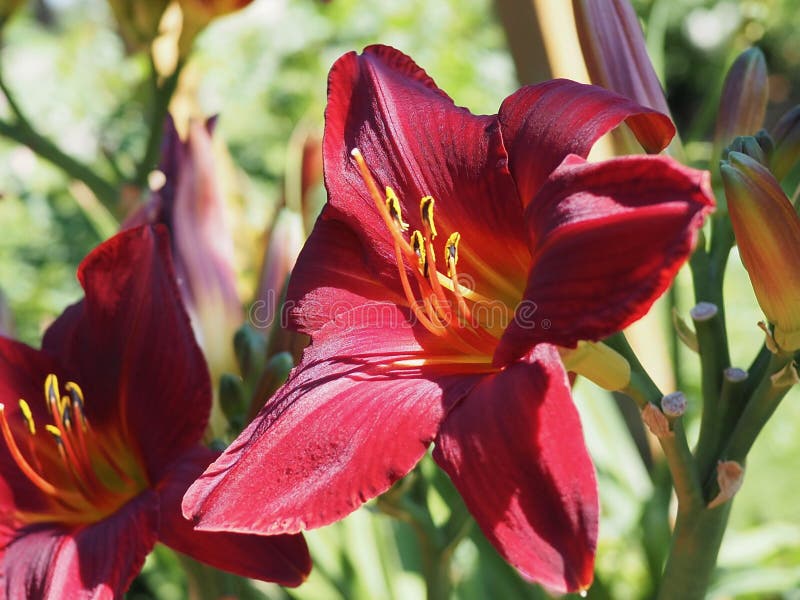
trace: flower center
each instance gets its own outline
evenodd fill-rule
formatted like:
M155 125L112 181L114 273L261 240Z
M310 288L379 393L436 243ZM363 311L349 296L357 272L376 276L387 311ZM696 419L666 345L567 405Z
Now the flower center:
M439 272L433 244L438 235L434 219L434 197L425 195L420 201L421 230L415 230L406 238L409 225L403 220L400 202L392 187L386 187L385 195L381 193L359 149L355 148L350 152L358 166L362 178L393 239L397 268L404 294L416 320L432 334L446 339L462 352L467 362L491 362L491 355L504 328L492 325L491 319L481 318L496 303L460 283L458 269L458 249L461 236L459 232L451 232L444 246L445 273ZM416 293L408 276L409 269L414 277Z
M118 434L104 431L101 436L93 430L86 416L83 392L77 383L70 381L65 384L62 397L56 375L50 374L45 378L44 391L46 405L53 422L45 425L43 430L37 428L30 406L23 398L18 401L22 423L9 423L4 405L0 403L0 428L9 451L20 469L30 482L53 501L53 510L30 513L19 513L14 516L25 523L39 522L84 523L97 521L114 512L129 500L147 487L146 477L133 453ZM21 424L25 430L21 436L15 436L12 427L18 430Z

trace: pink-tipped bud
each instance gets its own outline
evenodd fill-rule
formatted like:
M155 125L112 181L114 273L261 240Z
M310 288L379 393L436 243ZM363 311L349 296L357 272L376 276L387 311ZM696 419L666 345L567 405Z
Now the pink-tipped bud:
M759 304L774 328L774 339L779 347L788 351L800 350L800 219L777 181L768 169L754 159L742 153L730 152L726 161L720 165L731 220L742 260L747 270Z
M732 142L737 136L754 135L762 126L765 115L768 98L768 86L766 60L760 49L754 47L746 50L739 55L728 71L722 91L714 138L715 155L720 156L722 149Z
M800 158L800 104L785 113L779 120L772 131L773 149L770 159L770 167L777 180L782 180L794 167Z
M280 319L280 309L289 275L301 250L305 240L305 236L302 216L293 210L284 208L279 211L272 228L264 257L256 298L250 316L251 324L266 333L281 326Z
M213 119L205 123L191 121L186 140L181 140L172 120L167 119L160 168L164 176L164 185L154 192L149 203L125 221L124 228L151 222L163 223L170 229L175 267L181 293L199 342L205 353L212 376L236 370L231 340L245 318L237 292L233 258L233 242L219 181L212 143Z
M647 52L646 45L636 13L628 0L572 0L578 34L586 65L592 82L630 98L642 105L669 115L669 109L661 86Z

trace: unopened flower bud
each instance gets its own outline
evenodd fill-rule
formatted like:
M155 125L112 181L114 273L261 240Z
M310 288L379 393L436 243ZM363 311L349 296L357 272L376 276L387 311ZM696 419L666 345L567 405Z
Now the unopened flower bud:
M251 326L246 324L239 328L235 333L233 342L234 346L234 350L242 377L246 380L259 376L267 359L267 354L266 341L264 337L254 330Z
M149 204L127 219L122 228L128 228L148 222L161 222L170 229L176 273L183 301L190 315L197 338L205 354L213 380L224 372L235 372L236 366L230 339L245 319L236 288L236 279L233 262L233 239L228 225L226 209L218 177L212 142L213 119L203 123L196 121L190 122L187 140L181 140L172 120L167 120L159 170L165 175L165 183L152 196Z
M250 4L252 0L178 0L183 16L183 23L181 37L181 55L186 55L196 37L212 20L245 7Z
M621 355L605 344L581 341L575 349L558 348L566 370L583 376L604 389L611 391L624 389L630 382L631 371L629 362Z
M244 416L246 415L249 405L241 379L233 374L225 373L220 377L219 390L220 406L225 416L233 427L240 428L244 423Z
M738 152L747 155L765 166L769 166L768 152L765 151L762 145L755 136L737 136L729 146L723 151L723 159L726 160L731 152Z
M133 52L147 49L152 41L158 34L159 24L163 14L169 3L169 0L107 0L110 6L116 22L118 31L128 51Z
M800 349L800 219L775 178L765 167L747 155L732 151L721 166L722 176L731 220L742 260L748 273L759 304L772 325L775 342L782 350L791 351Z
M572 0L576 26L585 62L592 82L630 98L642 105L666 114L670 114L662 88L648 55L645 42L637 15L628 0Z
M800 104L785 113L779 120L773 129L772 136L774 147L771 157L770 167L777 180L782 180L793 169L800 157Z
M759 48L749 48L740 54L728 71L722 91L714 138L714 145L717 150L716 156L720 156L721 149L728 145L738 135L752 135L761 128L765 116L768 97L768 86L766 62L763 54Z

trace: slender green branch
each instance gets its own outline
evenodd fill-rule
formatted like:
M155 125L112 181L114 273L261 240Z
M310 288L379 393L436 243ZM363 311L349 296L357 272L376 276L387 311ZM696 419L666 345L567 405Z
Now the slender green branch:
M682 424L682 419L679 417L671 420L668 434L657 436L665 456L678 496L686 502L695 504L700 497L701 492L700 483L694 459L691 454ZM631 381L628 387L620 392L632 398L642 410L655 410L660 413L660 403L663 395L641 364L622 333L618 333L605 340L607 344L627 359L631 367ZM663 413L660 418L667 420Z
M730 359L727 339L725 333L724 323L718 307L708 303L700 303L691 310L696 330L701 367L703 406L699 438L696 450L697 467L703 481L707 478L717 462L723 441L723 426L731 409L725 403L721 394L724 370L730 366Z
M83 182L105 205L110 207L115 205L118 199L118 192L116 186L95 173L90 167L66 154L54 143L35 129L25 115L20 104L5 81L0 67L0 89L5 97L13 116L13 122L0 118L0 135L4 136L28 147L34 152L66 173L69 177Z
M657 600L704 600L711 579L730 512L731 502L727 502L714 509L683 506L679 504L678 512L669 555L659 587Z
M50 162L72 178L81 181L108 207L113 207L117 204L118 196L117 188L111 183L95 173L91 168L61 151L55 144L22 122L12 123L0 119L0 135L4 136L28 147L39 156Z
M697 507L703 501L701 483L696 464L691 453L681 419L679 418L672 421L671 426L672 435L665 436L659 440L671 472L676 493L680 505Z
M151 55L150 62L150 73L152 106L149 114L148 125L149 134L144 153L140 162L138 163L134 180L140 186L146 185L149 173L156 167L159 158L164 122L168 114L169 105L177 87L184 64L184 60L179 60L173 73L161 80Z
M793 369L790 365L793 359L793 353L780 352L773 355L766 370L766 375L761 380L749 399L730 437L724 452L725 459L743 463L756 438L783 398L791 388L791 384L781 380L772 378L786 368Z

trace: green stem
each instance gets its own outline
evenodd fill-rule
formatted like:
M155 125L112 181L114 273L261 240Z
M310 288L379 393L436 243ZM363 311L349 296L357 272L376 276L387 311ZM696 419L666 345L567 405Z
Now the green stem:
M703 505L695 505L685 506L680 503L669 555L657 595L658 600L701 600L705 597L716 563L719 550L727 524L731 505L730 501L714 509L708 509Z
M658 438L668 464L679 500L694 503L700 499L700 482L695 463L688 445L681 418L671 419L671 433ZM660 401L663 395L641 364L622 333L618 333L603 341L627 359L631 367L631 381L628 387L620 392L632 398L642 410L650 404L660 409Z
M422 565L422 573L425 583L427 600L449 600L452 593L452 581L450 569L450 560L457 544L468 533L470 521L469 514L459 497L455 503L446 489L442 492L443 481L438 480L440 473L438 469L428 470L421 464L414 472L414 479L409 485L401 483L378 499L377 507L386 514L410 524L415 532L419 542ZM431 515L428 504L428 496L431 486L435 487L448 503L451 508L451 515L443 526L437 527Z
M696 330L701 367L703 406L699 438L696 450L696 459L698 472L703 480L707 478L716 465L723 442L723 427L731 408L725 403L721 393L724 371L730 364L729 352L724 323L718 305L714 314L701 314L700 309L709 305L699 305L693 309L692 314Z
M148 128L149 132L144 154L137 167L134 181L141 186L145 186L150 172L158 166L164 123L169 111L169 105L176 89L184 64L183 59L179 61L173 73L161 81L151 55L150 64L150 69L152 105L148 121Z
M743 463L756 438L792 386L779 382L773 382L771 377L786 367L793 360L793 353L780 352L771 356L765 375L761 380L749 399L730 437L724 453L726 459Z
M0 68L0 88L14 116L14 121L0 120L0 135L4 136L28 147L34 152L60 169L70 177L83 182L102 203L108 207L114 207L118 200L118 191L116 186L95 173L90 167L66 154L53 142L41 134L37 132L25 115L10 89L6 84Z

